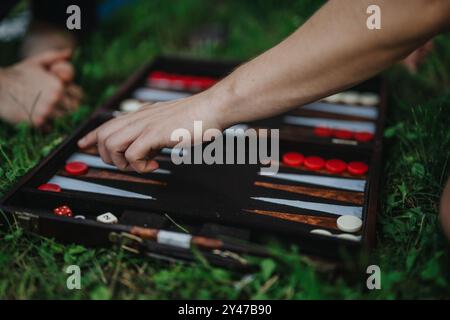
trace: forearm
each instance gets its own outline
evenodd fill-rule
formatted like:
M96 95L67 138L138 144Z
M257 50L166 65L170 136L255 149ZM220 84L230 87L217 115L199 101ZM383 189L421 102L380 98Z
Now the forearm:
M292 35L275 47L242 66L212 89L211 96L220 96L218 106L225 126L238 122L255 120L284 112L295 106L308 103L348 87L373 76L407 55L421 44L446 28L450 19L449 0L387 0L373 1L334 0L329 2ZM378 4L381 9L382 30L369 30L366 25L367 16L366 9L370 4Z

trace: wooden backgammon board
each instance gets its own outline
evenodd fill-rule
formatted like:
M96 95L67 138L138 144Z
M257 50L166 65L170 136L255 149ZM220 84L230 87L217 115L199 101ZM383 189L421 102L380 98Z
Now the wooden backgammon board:
M279 172L272 176L261 174L262 164L208 165L176 165L171 162L170 149L163 149L157 157L160 168L153 173L139 174L119 171L114 167L103 163L94 150L78 150L76 143L79 138L105 121L122 113L136 110L145 102L166 101L190 95L208 88L235 68L237 63L192 60L162 57L156 59L134 74L108 102L96 110L91 117L57 148L19 181L1 200L1 208L27 230L63 241L95 246L119 245L128 250L169 261L196 259L191 248L196 247L211 263L232 267L246 266L245 255L265 256L269 254L265 247L267 239L275 238L287 243L296 243L302 252L315 256L338 260L342 250L356 252L374 245L378 188L381 161L383 120L386 109L385 89L381 79L375 78L349 90L297 109L278 117L252 123L238 124L240 128L279 129L280 143Z

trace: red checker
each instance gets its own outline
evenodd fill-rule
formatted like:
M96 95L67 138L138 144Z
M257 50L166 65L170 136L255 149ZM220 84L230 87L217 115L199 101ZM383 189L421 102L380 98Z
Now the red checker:
M340 173L344 172L347 168L347 163L339 159L331 159L327 161L325 166L328 172L329 171L331 173Z
M337 129L339 130L334 130L334 136L339 139L343 139L348 140L353 138L355 133L349 130L341 129Z
M73 175L81 175L85 174L88 170L89 169L87 165L85 163L76 161L75 162L71 162L66 164L65 166L65 170L68 174Z
M58 207L53 210L54 214L59 216L63 216L70 217L72 216L72 211L68 206L64 205L59 207Z
M203 79L199 79L200 88L203 90L205 90L209 88L214 85L217 81L215 79L207 78L201 78Z
M155 71L151 73L150 74L148 78L151 80L155 80L168 79L168 74L164 72L160 71Z
M372 133L368 132L359 132L355 133L355 139L360 142L368 142L372 140L373 140L374 136Z
M311 170L318 170L322 169L325 165L325 160L320 157L315 156L311 156L306 158L305 157L304 166Z
M294 167L303 165L304 157L302 154L295 152L288 152L283 155L283 163L289 166L294 166Z
M57 192L61 192L61 187L59 185L50 183L46 183L48 184L43 184L38 187L38 190L44 191Z
M187 81L186 79L186 84L187 84L189 89L195 91L201 90L202 88L202 82L201 78L195 77L190 77Z
M331 137L333 134L333 129L326 127L324 127L318 126L314 128L314 134L319 137Z
M361 162L350 162L347 167L347 170L350 174L359 176L363 175L368 172L368 167L365 163Z
M179 90L183 90L188 89L190 84L189 82L190 78L189 76L179 75L173 75L173 76L170 80L171 88L174 89Z

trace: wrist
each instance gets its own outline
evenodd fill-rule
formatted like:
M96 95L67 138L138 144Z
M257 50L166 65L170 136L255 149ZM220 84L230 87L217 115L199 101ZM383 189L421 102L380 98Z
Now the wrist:
M221 130L223 130L239 122L245 121L245 116L243 107L245 98L239 96L235 89L234 80L229 76L207 91L208 97L209 112L212 112L214 119Z

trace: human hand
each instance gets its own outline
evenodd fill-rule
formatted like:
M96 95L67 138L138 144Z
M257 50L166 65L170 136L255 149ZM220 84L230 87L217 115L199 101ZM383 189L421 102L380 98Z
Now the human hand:
M170 140L174 130L182 128L188 130L192 139L191 143L197 144L202 142L202 137L194 136L194 121L202 121L202 131L213 128L223 131L225 124L220 121L219 99L212 98L210 90L194 96L174 101L149 105L136 112L118 117L107 122L88 134L78 142L79 147L83 149L96 146L102 159L105 163L114 165L120 169L129 171L133 170L142 173L153 171L158 168L158 163L152 159L161 148L174 146L179 142Z
M0 118L10 123L14 124L24 121L29 123L36 127L42 127L48 120L62 115L76 108L81 98L81 92L79 88L71 84L73 77L73 70L67 60L71 54L69 50L61 51L49 51L27 59L13 66L0 71Z

